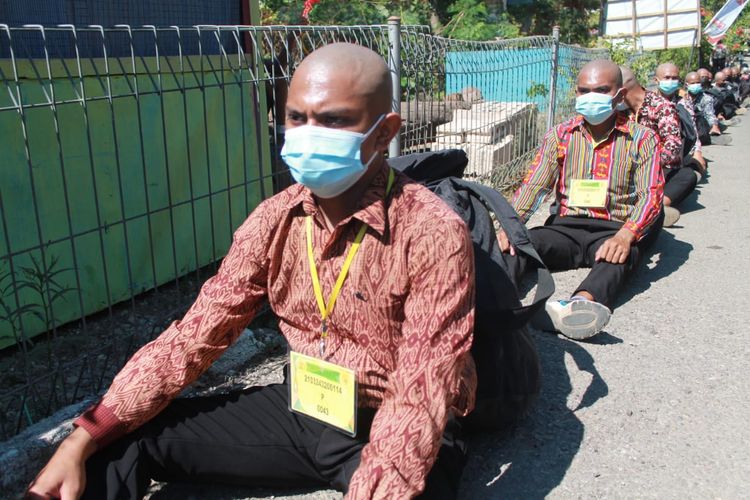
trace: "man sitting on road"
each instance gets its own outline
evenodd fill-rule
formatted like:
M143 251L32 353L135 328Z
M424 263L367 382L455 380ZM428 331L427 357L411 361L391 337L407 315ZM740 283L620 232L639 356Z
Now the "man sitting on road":
M465 415L473 406L477 378L470 350L474 317L474 276L472 243L464 222L432 192L387 167L385 151L402 124L399 115L390 112L391 79L383 58L367 48L340 42L315 50L300 64L291 82L286 109L286 140L282 155L298 183L260 204L235 234L233 243L217 274L206 283L187 315L134 355L115 379L103 399L76 421L77 425L30 487L30 498L76 498L85 490L85 498L142 498L151 479L292 487L331 487L348 492L348 498L411 498L423 492L431 498L455 496L464 456L455 415ZM247 325L267 298L279 319L280 329L291 346L288 382L226 395L172 400L215 361Z
M744 67L741 71L739 78L740 98L739 102L742 103L750 94L750 68Z
M657 136L650 130L615 112L615 106L622 102L627 92L622 85L622 76L618 66L607 60L597 60L584 65L577 79L576 117L556 126L546 133L541 146L513 200L514 208L526 222L548 193L554 189L559 213L548 218L544 226L530 229L532 241L544 262L552 271L591 267L590 273L567 300L549 302L546 309L556 330L572 339L584 339L595 335L607 324L619 290L638 262L646 246L652 242L658 232L663 192L663 177L659 162L660 150ZM502 251L515 253L502 229L498 234ZM527 264L519 256L510 259L518 276Z
M715 110L720 121L729 120L725 125L731 125L737 123L733 119L737 113L739 105L735 97L734 90L727 81L727 74L723 71L718 71L714 77L714 83L712 88L706 91L716 98Z
M696 187L697 179L692 169L682 169L683 143L681 133L679 116L676 107L672 103L655 92L646 90L637 79L635 75L628 67L620 66L625 92L624 101L630 110L627 114L631 120L654 131L660 139L661 151L659 157L659 162L665 179L664 196L663 200L665 216L663 225L668 228L675 224L680 218L680 212L672 205L677 205L681 201Z
M683 136L683 163L687 165L704 175L706 170L706 162L702 154L702 144L699 137L695 116L695 111L692 99L688 96L680 96L682 85L679 75L679 68L673 63L668 62L659 65L655 72L655 78L659 94L666 99L670 100L676 106L681 122L686 126L690 127L690 135L695 137L693 144L686 144Z
M719 127L719 122L714 109L714 97L704 91L704 86L703 79L698 72L690 72L685 77L685 82L689 97L693 104L695 112L697 126L700 140L702 145L717 144L721 144L725 145L731 143L731 138L727 137L722 137L722 133Z
M731 91L738 106L741 102L740 87L739 88L740 80L740 71L738 67L733 66L724 70L724 72L726 75L727 86ZM742 108L737 110L737 114L744 114L745 112L744 108Z

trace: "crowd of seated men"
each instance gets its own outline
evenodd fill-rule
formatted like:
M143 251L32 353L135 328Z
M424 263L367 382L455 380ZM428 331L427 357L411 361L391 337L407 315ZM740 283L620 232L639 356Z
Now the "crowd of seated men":
M388 167L384 155L401 127L401 117L391 111L391 74L379 54L358 45L335 43L313 51L297 68L289 88L282 155L296 183L260 204L235 233L233 243L217 274L206 282L187 314L129 359L104 396L75 421L75 427L29 487L25 498L143 498L152 478L160 480L293 487L330 487L346 492L348 498L455 498L466 451L455 419L470 413L475 405L478 372L470 351L474 335L475 297L473 245L464 221L428 189ZM648 91L629 70L604 59L584 65L576 80L576 116L548 130L512 203L520 218L526 222L548 194L555 193L556 209L543 226L530 229L532 242L547 267L555 271L586 267L592 269L568 299L548 302L545 308L554 329L575 340L593 337L607 325L621 288L661 229L678 218L677 208L707 170L701 147L721 138L749 88L738 72L687 74L683 83L674 64L662 64L655 73L658 90ZM289 364L306 376L288 375L282 383L200 398L175 398L231 345L267 299L289 344ZM309 374L326 374L326 380L349 381L330 407L335 418L323 421L315 417L330 404ZM516 276L528 265L501 230L496 236Z
M618 67L610 61L598 60L583 66L576 83L576 117L557 125L545 135L538 152L513 200L514 209L526 221L548 193L554 192L554 212L542 226L530 229L533 243L547 266L553 270L591 268L589 274L568 299L547 302L547 325L571 339L585 339L597 334L609 321L618 292L662 227L671 227L680 218L679 205L690 195L707 172L707 163L703 155L703 146L710 144L729 145L732 138L723 133L728 126L736 125L746 110L740 105L750 91L749 71L731 67L712 75L706 68L687 73L683 79L676 64L664 63L656 68L653 90L647 90L628 67ZM511 251L510 246L501 229L498 236L503 251ZM512 256L518 273L528 265L523 259Z

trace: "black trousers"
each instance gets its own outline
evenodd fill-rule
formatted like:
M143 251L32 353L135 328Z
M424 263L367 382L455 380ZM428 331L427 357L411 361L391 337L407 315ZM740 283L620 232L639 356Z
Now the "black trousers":
M671 206L677 207L696 187L698 180L695 172L700 170L692 162L698 162L692 159L691 163L679 168L670 169L665 172L665 177L664 196L668 197L671 201Z
M627 261L622 264L614 264L602 261L595 262L595 254L602 244L617 233L623 224L619 222L579 217L563 217L555 215L550 216L543 226L533 228L529 231L533 245L548 268L552 271L562 271L581 268L591 268L590 273L572 294L584 291L590 293L596 301L612 309L618 293L639 262L644 252L653 242L662 226L663 213L641 240L632 247ZM509 259L512 270L516 277L522 276L527 264L526 258L516 256Z
M146 494L150 480L292 488L331 488L346 492L352 476L359 464L361 452L367 443L375 410L360 409L358 413L358 435L352 438L314 420L290 411L288 407L288 385L278 384L226 395L177 399L155 418L140 429L100 450L87 461L87 487L83 499L140 499ZM423 498L455 498L465 459L465 447L459 424L455 419L449 419L438 458L429 474Z

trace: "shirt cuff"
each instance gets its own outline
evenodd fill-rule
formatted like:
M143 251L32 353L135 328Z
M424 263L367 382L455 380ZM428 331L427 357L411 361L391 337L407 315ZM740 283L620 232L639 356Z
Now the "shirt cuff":
M101 401L92 406L74 421L74 425L83 428L89 433L100 449L125 434L127 431L125 424L113 413L111 409L103 405Z
M642 237L643 233L642 229L638 227L636 223L632 221L629 221L625 223L623 227L632 233L635 237L635 241L639 241Z

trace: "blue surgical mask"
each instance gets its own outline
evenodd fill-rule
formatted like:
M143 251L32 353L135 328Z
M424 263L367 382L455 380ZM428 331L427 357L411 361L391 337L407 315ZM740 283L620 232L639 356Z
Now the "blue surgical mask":
M587 122L592 125L598 125L604 122L611 117L615 110L612 104L613 96L606 94L590 92L577 97L575 108L576 112L582 115Z
M665 94L670 96L676 92L680 88L680 84L679 80L671 79L667 79L665 80L659 80L658 85L659 89Z
M688 84L687 87L688 92L693 95L696 95L702 92L703 88L701 83L694 83L692 84Z
M341 194L353 186L363 175L378 153L376 152L363 164L361 157L361 146L383 120L386 115L381 115L374 125L364 134L350 131L307 125L285 129L285 143L280 154L288 166L295 181L307 187L319 198L332 198Z
M626 111L630 109L628 105L623 101L622 101L616 105L615 108L618 111L622 112Z

